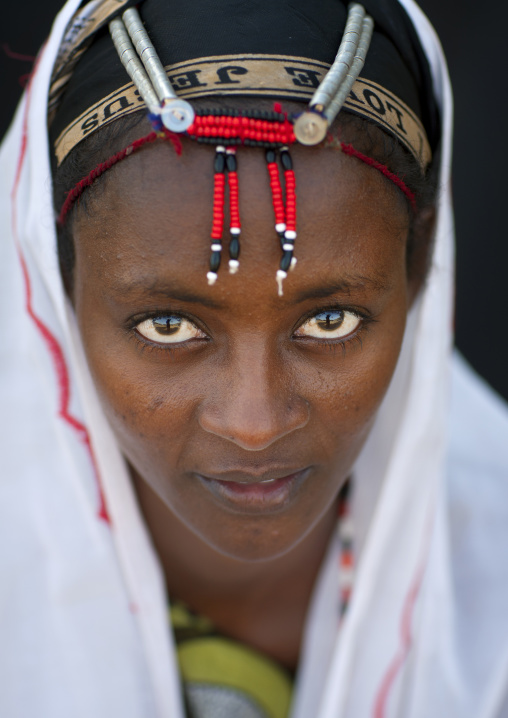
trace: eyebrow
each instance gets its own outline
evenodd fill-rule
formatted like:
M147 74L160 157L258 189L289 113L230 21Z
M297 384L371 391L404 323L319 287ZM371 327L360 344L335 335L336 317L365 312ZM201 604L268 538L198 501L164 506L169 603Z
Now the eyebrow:
M152 279L146 282L141 279L134 282L121 280L112 284L111 288L115 294L132 297L160 296L170 300L200 305L215 309L223 309L224 303L192 291L177 283L160 282ZM355 292L362 291L367 289L379 294L386 291L391 287L379 278L374 278L357 275L343 278L339 280L302 290L289 300L288 304L299 304L311 299L324 298L339 294L349 295Z
M296 294L295 302L300 303L310 299L324 298L338 294L345 294L350 295L351 293L368 289L377 293L381 293L389 290L390 286L379 278L366 277L358 275L353 277L347 277L337 281L304 290Z
M191 291L187 288L175 283L160 282L152 279L146 282L142 279L131 282L120 279L116 282L112 283L111 288L114 294L129 296L129 298L135 297L158 296L173 300L177 300L188 303L195 304L200 304L212 308L219 309L222 307L222 303L209 297Z

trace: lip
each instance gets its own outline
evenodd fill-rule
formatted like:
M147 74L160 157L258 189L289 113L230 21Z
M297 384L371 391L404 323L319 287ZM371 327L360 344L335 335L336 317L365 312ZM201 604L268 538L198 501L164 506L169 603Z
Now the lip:
M220 502L237 511L251 513L269 513L281 510L286 507L310 473L311 467L296 470L269 471L258 476L242 472L233 472L222 475L228 478L196 474L202 485Z

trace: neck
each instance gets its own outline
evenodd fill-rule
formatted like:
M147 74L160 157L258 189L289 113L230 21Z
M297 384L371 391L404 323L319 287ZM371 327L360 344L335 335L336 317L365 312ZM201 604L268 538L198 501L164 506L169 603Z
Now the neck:
M194 610L210 618L221 631L261 650L292 669L296 666L303 627L314 584L330 539L336 525L337 510L334 503L308 535L282 556L259 562L242 561L223 554L207 544L179 520L142 479L132 470L134 483L139 503L164 571L168 592L172 599L181 600Z

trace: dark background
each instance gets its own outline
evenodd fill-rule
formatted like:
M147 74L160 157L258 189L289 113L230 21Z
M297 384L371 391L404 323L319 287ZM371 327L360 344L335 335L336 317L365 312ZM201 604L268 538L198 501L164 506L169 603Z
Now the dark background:
M508 399L508 332L507 309L508 285L508 234L505 228L508 200L506 196L507 150L505 115L508 109L505 72L505 29L508 25L508 4L497 0L488 5L488 13L474 0L421 0L420 4L437 29L447 54L455 97L455 130L453 180L457 233L457 291L456 336L457 345L476 370L483 375L498 392ZM34 56L48 32L53 18L64 0L26 1L3 3L0 27L0 77L2 101L0 105L0 138L6 130L32 64L25 56Z

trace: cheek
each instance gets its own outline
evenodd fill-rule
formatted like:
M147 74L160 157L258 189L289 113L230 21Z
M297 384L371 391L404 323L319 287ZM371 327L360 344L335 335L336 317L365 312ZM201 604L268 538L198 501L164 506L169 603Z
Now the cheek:
M117 373L105 363L95 375L96 382L104 409L125 454L141 473L148 477L154 474L154 469L160 463L178 465L179 447L186 442L200 399L196 394L196 388L200 386L200 381L189 372L176 376L170 371L166 372L165 376L149 375L135 366L129 365L124 372ZM109 378L114 374L114 384Z
M329 355L316 362L312 371L295 372L296 376L305 377L305 383L300 383L299 390L311 399L316 426L314 436L321 444L321 450L329 456L334 455L336 464L344 472L349 471L364 443L392 378L397 363L404 334L406 318L406 301L405 292L401 291L398 297L394 297L382 320L367 327L363 333L344 347L331 348Z
M157 476L162 465L167 467L168 461L177 466L180 447L186 442L201 397L199 389L203 384L199 363L191 359L184 362L175 360L170 352L164 354L164 361L154 360L155 353L149 346L143 348L126 332L114 326L106 319L107 313L80 312L78 306L78 319L89 366L102 406L126 457L146 476Z

